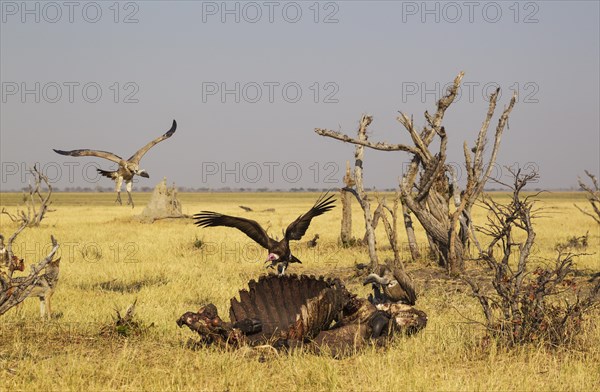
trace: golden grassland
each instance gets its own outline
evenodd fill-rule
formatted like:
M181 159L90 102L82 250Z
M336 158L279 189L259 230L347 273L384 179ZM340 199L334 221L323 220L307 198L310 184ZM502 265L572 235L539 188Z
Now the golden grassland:
M429 315L428 327L417 336L397 338L389 349L370 349L341 360L299 352L289 354L257 353L250 350L224 351L211 348L192 351L186 344L195 334L176 327L175 320L183 313L212 301L227 320L228 300L250 280L265 272L262 261L267 255L240 232L226 228L197 229L189 219L157 221L148 225L130 219L141 212L150 194L135 194L136 208L113 205L113 193L88 194L55 193L52 209L40 227L25 230L17 239L14 251L29 262L41 260L50 248L51 233L60 241L62 258L59 284L53 299L54 318L46 323L39 320L38 299L26 300L21 316L12 309L0 319L0 390L272 390L480 390L591 391L600 388L600 329L597 312L587 321L588 330L571 348L554 350L531 345L508 351L480 344L484 329L468 319L484 321L479 305L462 283L421 273L437 269L426 260L406 265L415 274L419 295L417 307ZM575 209L572 203L586 204L581 193L546 193L539 196L538 207L544 207L544 215L536 221L537 241L535 257L538 263L555 257L555 244L589 232L589 246L576 262L584 277L600 269L600 233L598 225ZM179 194L185 213L192 214L206 209L256 219L276 235L315 201L317 194L262 193L192 194ZM290 273L342 273L350 290L366 296L367 288L349 273L355 263L368 261L366 248L340 248L337 243L341 210L340 205L331 212L315 219L302 242L293 244L293 251L304 263L291 265ZM101 327L111 322L116 307L122 311L137 298L137 317L151 327L143 334L129 338L100 336ZM0 193L0 207L14 211L21 195ZM381 259L392 256L382 228L377 229ZM0 218L0 231L7 237L17 228L4 214ZM353 230L357 238L363 235L363 221L356 205ZM318 248L310 249L303 243L318 233L320 237ZM475 222L484 222L485 213L480 207L474 213ZM238 205L250 206L257 212L244 212ZM404 242L404 228L399 228L400 242ZM494 194L499 199L507 200L507 194ZM424 244L424 234L419 229L418 238ZM275 212L262 211L274 207Z

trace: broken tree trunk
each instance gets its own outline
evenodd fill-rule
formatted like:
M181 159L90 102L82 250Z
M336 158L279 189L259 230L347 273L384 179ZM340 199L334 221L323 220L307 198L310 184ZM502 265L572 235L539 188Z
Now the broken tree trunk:
M407 236L408 246L411 256L413 261L417 261L421 257L418 245L415 234L412 220L409 209L405 205L400 199L400 205L401 203L404 224Z
M340 199L342 203L342 216L340 240L343 246L351 245L353 241L352 238L352 194L347 190L353 188L355 184L354 178L351 176L350 163L351 162L347 161L346 168L346 173L343 180L346 187L340 190Z
M342 203L342 217L341 230L340 237L342 245L347 246L352 243L352 215L351 208L352 194L346 190L342 188L340 192L341 192L340 199Z
M398 204L399 200L399 196L397 193L394 200L393 209L388 206L385 198L379 203L382 208L381 218L383 222L386 233L394 255L393 266L404 272L405 268L404 264L401 258L401 250L398 244L397 229ZM392 222L390 223L385 212L386 210L389 212L392 218Z
M364 189L363 179L364 145L357 144L355 147L355 178L358 197L359 201L364 213L365 223L366 237L371 265L371 269L374 270L378 264L378 258L376 250L376 240L374 230L372 223L372 216L370 210L370 203L367 194ZM359 123L358 136L358 141L367 142L367 128L372 121L372 116L363 115Z
M371 222L371 226L374 232L374 230L376 230L379 223L380 219L382 219L382 215L384 214L383 207L384 206L380 203L377 207L373 213L373 216ZM368 237L369 233L370 232L366 231L363 238L363 243L367 243L368 241Z

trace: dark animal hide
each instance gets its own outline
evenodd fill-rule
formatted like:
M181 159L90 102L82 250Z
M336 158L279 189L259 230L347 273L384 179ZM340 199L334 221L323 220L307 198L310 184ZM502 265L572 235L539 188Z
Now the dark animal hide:
M177 326L185 325L200 335L202 343L233 346L270 344L278 348L305 345L317 352L327 351L336 356L346 355L355 351L373 339L382 345L397 332L415 333L426 326L427 316L423 312L403 304L372 304L366 299L360 299L348 291L339 279L328 279L302 275L279 276L271 274L249 282L249 290L244 289L239 292L239 299L231 298L230 322L225 322L219 317L216 307L212 304L204 305L197 313L187 312L178 319Z

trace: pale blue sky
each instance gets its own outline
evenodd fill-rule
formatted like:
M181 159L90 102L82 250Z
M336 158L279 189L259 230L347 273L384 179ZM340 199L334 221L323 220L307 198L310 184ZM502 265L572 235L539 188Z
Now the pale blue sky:
M540 188L569 188L586 169L600 173L600 98L599 2L429 2L424 10L423 2L361 1L318 2L228 2L225 11L223 2L176 1L103 2L75 2L71 16L65 3L27 2L2 1L0 44L2 95L0 118L2 175L0 187L3 191L24 186L22 171L26 165L40 162L59 186L112 186L110 180L96 177L92 163L107 169L113 165L98 159L61 157L50 149L90 148L108 150L125 157L168 129L173 118L180 124L175 136L152 149L141 162L152 178L139 180L134 187L152 186L165 176L179 185L189 187L338 187L346 159L352 159L353 147L314 134L314 127L341 129L353 134L362 112L374 115L371 140L408 143L409 137L395 120L398 110L414 115L417 124L423 124L423 111L433 109L439 93L422 94L423 90L439 91L462 70L473 91L463 90L463 97L448 110L445 123L450 138L449 161L462 163L462 141L472 143L485 114L484 86L500 85L503 93L497 111L507 104L513 87L521 94L503 138L498 165L536 165L541 175ZM408 153L367 152L364 178L367 186L393 188ZM221 98L221 87L234 90L239 82L239 103L233 93ZM99 89L103 94L94 104L95 92ZM23 88L35 91L22 97Z

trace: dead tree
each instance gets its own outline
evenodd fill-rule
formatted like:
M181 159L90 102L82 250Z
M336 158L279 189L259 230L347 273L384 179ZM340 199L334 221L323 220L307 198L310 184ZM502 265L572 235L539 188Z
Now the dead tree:
M488 160L484 164L484 149L487 139L487 133L491 119L495 111L499 89L490 95L488 111L472 149L468 148L465 141L463 149L467 174L467 184L461 193L459 189L457 178L450 165L446 165L447 134L442 122L447 109L454 101L464 74L461 72L455 79L447 94L437 102L437 111L432 115L425 111L426 124L419 133L415 127L413 119L402 113L397 119L408 132L414 145L396 144L368 141L366 135L366 128L372 121L371 117L363 116L358 138L354 138L336 131L321 129L314 130L320 135L355 144L358 148L367 147L382 151L403 151L413 155L410 164L400 182L401 200L416 217L426 232L430 241L430 245L438 258L438 263L452 274L460 274L464 266L464 249L471 230L470 211L476 199L480 195L494 165L503 131L516 100L516 92L498 120L493 147ZM439 139L439 147L436 154L430 147L435 138ZM454 211L450 210L454 203Z
M404 225L407 236L408 245L412 259L416 261L421 258L419 247L417 242L413 224L412 219L410 215L410 211L400 197L400 203L402 208L403 220Z
M383 208L383 206L380 201L373 213L371 221L371 226L374 232L376 230L380 220L382 219L382 214L383 216L385 212ZM362 241L363 243L367 243L368 239L368 232L365 232L365 234Z
M398 267L404 272L404 264L401 258L401 250L398 244L397 225L398 204L399 196L397 195L394 200L394 203L392 208L389 207L385 198L380 201L380 206L388 212L392 219L391 224L384 210L381 214L381 218L383 222L385 231L387 236L394 255L394 266Z
M346 164L346 173L343 179L345 187L340 190L340 199L342 203L342 216L340 240L343 246L347 246L353 244L352 229L352 194L350 190L355 186L355 181L351 173L349 160Z
M47 176L41 173L35 165L28 171L34 176L35 186L29 183L28 188L28 193L23 192L23 197L24 209L18 208L16 214L12 214L3 208L2 213L8 216L13 222L26 221L29 227L39 226L49 209L51 203L50 199L52 194L52 187ZM44 185L47 190L43 189Z
M354 178L350 174L350 165L347 163L347 172L344 180L346 185L344 192L354 195L363 211L365 226L365 233L362 243L367 244L369 255L371 272L377 271L383 266L379 264L377 250L375 230L380 219L384 222L384 227L394 255L393 261L386 260L386 266L390 268L398 268L405 274L405 267L400 255L400 251L397 238L397 200L400 198L397 196L393 209L388 208L385 198L378 200L378 204L372 215L371 212L371 202L367 193L364 188L363 175L364 149L363 145L357 144L355 147L355 157ZM372 121L372 117L364 115L361 119L357 133L358 140L367 140L366 130L368 126ZM413 284L408 275L406 281L412 291L414 289ZM386 211L390 213L392 217L392 224L387 218ZM349 201L347 208L350 208Z
M594 214L590 213L575 205L576 208L586 215L592 217L600 225L600 189L599 184L597 178L593 174L586 170L585 171L586 175L591 179L592 185L593 186L589 186L580 178L577 179L581 189L587 193L587 198L591 205L594 212Z
M376 248L376 243L375 230L373 227L373 217L371 213L371 204L367 194L364 188L363 179L364 145L356 142L355 149L354 180L356 189L350 188L345 189L351 191L358 201L364 213L365 231L365 243L367 244L372 271L378 266L378 258ZM372 117L363 115L359 123L357 140L365 143L367 140L367 128L372 121Z
M486 320L485 324L490 334L509 346L517 344L540 341L556 346L567 342L576 334L580 332L581 321L584 314L596 305L600 292L600 281L591 291L585 299L581 299L578 292L573 303L569 303L564 293L576 291L577 287L573 279L572 262L577 255L558 248L558 254L553 267L538 267L532 272L529 267L530 257L536 236L532 222L535 216L534 204L531 198L536 195L521 198L520 193L528 182L537 178L537 173L533 172L525 175L511 171L514 176L514 183L510 185L503 184L512 189L512 201L506 206L484 197L483 203L489 212L488 225L477 230L486 235L491 240L485 250L479 246L480 258L489 268L488 277L494 290L490 293L483 292L478 283L467 277L462 278L471 286L473 294L480 302ZM524 235L524 241L517 241Z
M28 276L13 281L13 269L9 268L7 273L0 271L0 316L23 301L30 295L36 284L41 272L53 258L58 248L58 244L52 235L51 240L53 246L50 252L46 258L35 265L31 265L31 271ZM29 221L23 220L20 226L17 230L10 238L7 245L6 250L8 254L9 260L13 260L12 244L20 232L29 226Z

